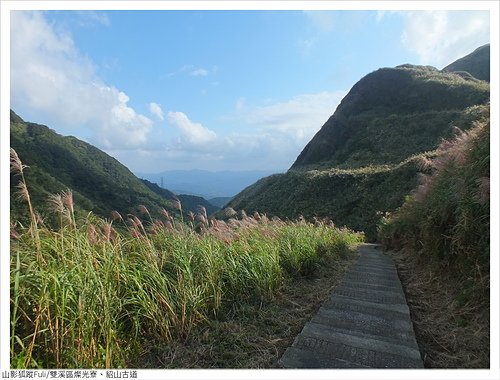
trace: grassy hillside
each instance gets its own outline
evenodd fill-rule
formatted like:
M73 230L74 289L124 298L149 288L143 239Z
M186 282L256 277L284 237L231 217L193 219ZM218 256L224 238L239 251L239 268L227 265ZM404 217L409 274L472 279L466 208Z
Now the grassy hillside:
M222 208L231 201L233 197L215 197L217 198L212 198L208 199L209 202L214 205L220 208Z
M33 123L25 122L11 110L11 127L10 131L11 147L16 150L22 162L30 167L26 172L26 181L31 190L31 195L36 208L40 211L50 208L47 202L47 196L63 191L68 188L72 190L75 201L80 210L90 211L108 218L113 210L124 214L136 212L139 205L144 205L155 214L162 207L166 209L172 209L171 203L168 199L153 192L124 166L115 159L93 146L74 137L64 137L45 126ZM11 196L12 218L16 220L23 217L25 208L21 200L14 196L18 181L17 177L11 177Z
M380 227L380 238L387 246L398 248L405 246L417 250L421 256L456 267L458 271L462 265L468 271L470 267L476 267L480 273L487 273L489 266L489 217L490 213L489 196L490 163L489 146L490 126L488 118L467 131L462 132L452 140L444 140L437 151L436 157L425 163L432 170L431 174L421 176L419 185L396 212L384 219Z
M405 198L417 185L420 164L436 154L435 149L409 157L398 164L373 165L360 168L336 168L313 170L291 170L286 173L270 176L260 180L239 194L227 205L237 210L256 211L287 218L295 218L301 215L308 218L317 217L331 217L337 225L345 225L355 230L364 231L368 239L372 241L377 238L377 223L385 213L393 211L403 203ZM453 126L459 125L465 130L472 125L473 121L481 120L488 116L488 106L475 106L456 114L458 118L449 124L450 132ZM438 135L434 139L439 141Z
M456 127L467 130L477 121L488 116L489 84L465 74L440 71L430 66L401 65L395 68L380 69L366 76L356 83L340 104L335 112L307 145L287 173L266 177L238 194L228 205L236 210L267 212L271 215L293 218L302 215L309 218L329 216L337 224L364 231L369 240L376 240L376 224L382 215L399 207L409 193L417 184L418 165L435 154L443 138L451 138ZM475 62L482 62L485 58L480 49L472 54Z
M475 78L489 82L490 80L490 45L488 44L478 48L470 54L460 59L445 67L442 71L455 72L466 72L470 74Z
M432 173L421 176L420 184L397 211L384 217L380 225L379 238L387 248L405 251L398 258L409 270L402 272L408 295L413 298L414 312L417 325L417 332L427 354L429 366L448 367L489 367L489 284L490 252L490 118L486 118L471 129L460 133L453 139L443 141L434 158L425 163Z
M355 230L364 231L368 239L373 239L376 234L376 224L380 217L381 212L394 209L400 205L406 195L416 184L417 162L418 158L413 158L400 165L345 170L339 169L300 172L293 171L264 178L240 193L238 197L229 203L229 207L238 210L242 209L251 212L257 211L288 218L295 218L301 215L309 219L316 217L330 217L339 225L346 225Z
M489 98L489 84L472 78L467 79L453 73L443 73L432 67L404 65L392 69L384 68L369 74L356 83L340 104L333 115L307 145L290 169L332 167L359 167L376 164L398 163L415 154L437 148L441 137L450 138L453 124L461 117L461 111L473 105L485 103Z

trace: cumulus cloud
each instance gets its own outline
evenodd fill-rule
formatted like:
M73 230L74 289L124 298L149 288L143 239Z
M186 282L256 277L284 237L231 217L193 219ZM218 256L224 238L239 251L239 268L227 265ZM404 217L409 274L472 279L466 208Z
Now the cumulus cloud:
M234 112L221 118L220 123L227 125L238 125L238 130L224 135L212 135L212 139L209 144L194 147L196 152L203 155L203 165L209 169L217 169L217 164L224 163L224 168L237 170L266 168L274 170L283 170L289 167L306 144L333 113L346 91L325 92L298 95L286 101L278 102L265 101L262 105L255 105L250 103L243 98L238 98L235 102Z
M164 120L164 114L162 109L160 105L154 102L152 102L149 104L149 108L150 112L161 120Z
M44 18L43 13L26 11L12 11L11 16L11 102L13 110L28 110L40 116L39 120L46 120L53 125L62 125L67 130L72 128L85 127L92 141L105 148L118 147L134 147L145 143L153 121L138 113L128 105L129 99L127 95L116 88L105 83L96 75L93 63L78 51L69 33L58 31Z
M169 111L165 117L172 128L168 131L153 130L155 144L148 147L147 152L141 156L136 157L131 167L138 171L158 171L165 170L165 163L169 163L171 169L189 169L193 167L210 170L245 170L266 169L279 171L288 169L305 145L321 127L333 113L347 91L326 92L302 94L280 102L267 99L260 104L253 104L242 97L235 100L233 113L220 118L217 123L228 131L216 133L201 123L192 121L189 116L182 112ZM112 152L118 159L127 160L129 156L125 150L116 150ZM163 136L157 133L166 133Z
M185 113L181 112L174 112L170 111L167 116L169 123L180 131L185 141L190 144L195 146L204 145L213 142L217 136L215 132L203 126L202 124L193 122L189 119Z
M490 25L488 11L409 11L407 12L392 12L388 15L400 14L404 20L404 25L401 40L406 49L415 53L421 64L431 64L440 68L469 53L479 46L489 42ZM380 21L388 14L378 14L376 18Z
M298 146L302 146L307 143L333 113L337 106L345 95L347 91L339 91L331 92L326 91L318 93L298 95L286 101L258 106L245 106L237 101L237 111L235 117L238 121L253 127L254 129L267 132L278 133L281 137L285 136L293 141L294 145Z

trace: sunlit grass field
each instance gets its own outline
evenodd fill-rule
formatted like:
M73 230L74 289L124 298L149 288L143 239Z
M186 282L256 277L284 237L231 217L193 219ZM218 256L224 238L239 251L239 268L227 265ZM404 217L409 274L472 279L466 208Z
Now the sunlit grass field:
M241 213L225 221L209 218L202 207L197 214L183 214L180 202L176 203L177 211L174 216L164 209L162 220L154 220L145 206L138 206L138 215L122 216L115 211L109 221L90 214L85 217L75 217L71 190L50 196L48 200L56 216L56 226L46 224L31 203L24 175L25 168L12 150L11 155L12 171L20 177L19 194L26 202L30 222L27 226L14 221L11 227L11 367L16 368L108 368L127 367L144 348L145 342L181 342L189 339L195 329L235 311L234 306L269 302L280 288L296 279L311 276L326 262L346 254L353 245L363 241L363 235L335 227L330 221L324 220L289 222L256 213L251 216Z

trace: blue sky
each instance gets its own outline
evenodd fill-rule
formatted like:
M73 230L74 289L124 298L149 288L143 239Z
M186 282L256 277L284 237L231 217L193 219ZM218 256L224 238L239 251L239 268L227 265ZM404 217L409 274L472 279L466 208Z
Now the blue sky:
M289 167L306 144L334 111L341 99L361 77L381 67L392 67L403 63L426 64L441 68L489 41L489 12L483 11L360 11L15 11L11 13L11 108L26 120L48 125L59 133L79 137L106 151L135 172L158 172L171 169L246 170L260 169L282 171Z

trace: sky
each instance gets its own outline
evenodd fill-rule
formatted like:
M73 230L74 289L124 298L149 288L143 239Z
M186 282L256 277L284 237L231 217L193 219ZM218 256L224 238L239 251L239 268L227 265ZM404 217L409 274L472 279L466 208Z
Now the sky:
M76 136L100 148L137 173L153 173L175 169L236 170L256 170L285 171L290 167L302 149L333 113L341 100L358 80L376 69L408 63L431 65L439 69L490 41L489 11L221 11L89 11L12 11L10 21L11 108L25 120L47 125L60 134Z

